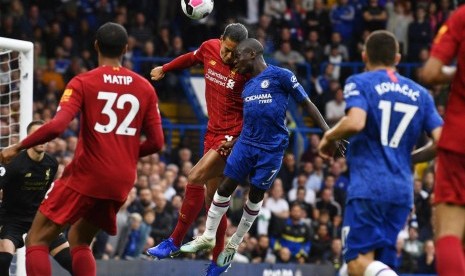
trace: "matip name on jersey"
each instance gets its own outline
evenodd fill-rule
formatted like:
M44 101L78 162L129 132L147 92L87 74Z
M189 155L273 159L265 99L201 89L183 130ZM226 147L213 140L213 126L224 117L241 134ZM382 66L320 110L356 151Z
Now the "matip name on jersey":
M133 82L133 78L130 76L115 75L107 74L103 74L103 79L104 83L116 84L121 85L129 85Z

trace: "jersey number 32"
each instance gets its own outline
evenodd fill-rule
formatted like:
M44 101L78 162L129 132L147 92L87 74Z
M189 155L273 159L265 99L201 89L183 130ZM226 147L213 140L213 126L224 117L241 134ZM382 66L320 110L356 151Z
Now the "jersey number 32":
M105 100L106 102L101 112L110 118L107 124L100 124L98 121L93 128L98 132L103 133L109 133L113 131L118 124L118 126L115 133L119 135L127 135L132 136L136 134L136 128L129 127L129 126L137 114L140 106L139 100L135 96L131 94L123 94L118 97L118 94L113 92L107 92L99 91L97 98L100 100ZM119 124L118 117L114 110L114 105L116 101L116 109L124 109L125 104L129 103L131 107L128 113L123 120Z

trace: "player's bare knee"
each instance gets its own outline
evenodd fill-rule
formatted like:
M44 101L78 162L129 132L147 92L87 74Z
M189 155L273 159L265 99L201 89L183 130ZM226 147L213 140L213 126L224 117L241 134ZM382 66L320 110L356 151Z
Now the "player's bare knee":
M257 203L263 200L265 192L265 190L258 189L252 186L251 187L249 193L249 198L250 202L255 203Z
M227 197L231 196L235 189L235 187L232 187L232 186L225 183L224 183L219 186L217 191L219 196Z
M190 171L187 178L188 178L189 185L204 185L205 181L206 183L205 175L205 171L200 169L194 169Z

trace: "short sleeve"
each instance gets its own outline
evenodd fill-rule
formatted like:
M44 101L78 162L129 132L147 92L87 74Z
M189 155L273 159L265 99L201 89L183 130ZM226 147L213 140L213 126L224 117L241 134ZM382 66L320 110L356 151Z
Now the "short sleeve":
M447 65L451 63L457 54L461 41L463 26L462 19L465 15L465 8L461 8L454 12L453 14L443 26L439 30L433 42L433 44L430 55L440 60Z
M308 96L306 92L302 86L298 81L296 76L290 71L286 69L283 69L281 74L281 83L284 89L299 103L304 101Z
M361 86L359 81L355 77L351 77L346 80L346 82L344 88L344 98L346 102L346 109L345 107L346 112L352 108L353 107L357 107L362 109L366 111L368 111L368 106L366 98L363 91L363 87Z
M440 116L434 104L434 102L431 96L426 92L425 91L426 96L425 97L426 100L424 104L425 106L425 113L423 125L423 129L428 133L430 133L435 129L443 125L443 120Z

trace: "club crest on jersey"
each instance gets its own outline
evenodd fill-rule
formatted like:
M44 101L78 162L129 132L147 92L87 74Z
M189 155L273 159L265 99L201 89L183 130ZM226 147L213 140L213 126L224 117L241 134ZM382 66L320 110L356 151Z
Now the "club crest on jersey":
M50 178L51 169L49 168L48 168L45 173L45 180L49 180Z
M216 64L216 61L212 60L210 60L209 63L213 66L217 65Z
M269 80L263 80L261 83L261 88L265 89L268 88L270 83Z

